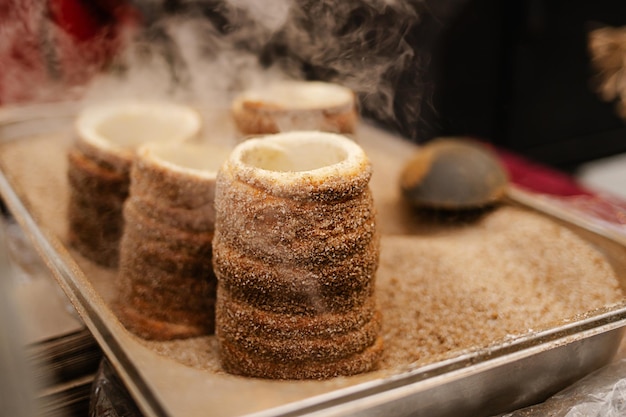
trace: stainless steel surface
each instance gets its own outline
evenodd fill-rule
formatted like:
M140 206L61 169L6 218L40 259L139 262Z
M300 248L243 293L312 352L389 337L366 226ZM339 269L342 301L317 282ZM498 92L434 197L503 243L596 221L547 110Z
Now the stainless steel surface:
M0 223L0 403L3 415L9 415L17 417L27 417L35 415L39 410L36 404L36 390L40 387L36 385L33 370L28 362L24 349L24 343L22 325L27 324L21 321L18 306L12 297L15 275L9 257L5 225Z
M308 385L271 385L289 391L292 395L280 405L269 400L266 407L250 414L258 417L307 415L342 416L352 415L375 416L413 416L490 415L514 409L540 401L591 371L609 362L619 346L626 321L626 304L590 314L575 321L540 332L534 332L444 361L391 375L378 375L346 385L326 386L322 390L303 391ZM178 401L184 400L164 379L173 378L173 383L199 390L217 388L206 374L187 369L175 368L129 338L102 299L102 293L95 288L50 227L43 227L12 182L10 173L3 171L0 176L0 194L34 243L81 316L100 344L146 416L181 417ZM549 214L560 218L569 227L579 232L594 245L604 252L622 279L622 286L626 289L626 250L622 241L606 236L583 220L573 223L557 209ZM388 150L393 155L404 155L413 146L384 132L372 131L373 127L368 126L372 137L385 137L384 147L375 141L367 144L379 150ZM22 120L27 136L36 131L48 134L59 129L68 130L67 122L43 126L41 120ZM21 140L18 127L13 122L10 131L0 127L0 140ZM224 390L237 385L228 379L219 379L214 384ZM545 208L528 198L524 204L544 212ZM197 415L205 415L215 410L208 404ZM254 392L263 395L266 386L259 384ZM246 401L265 400L260 397L248 397ZM240 398L244 393L234 392L231 398ZM236 408L228 408L230 414L237 415ZM3 119L0 112L0 126Z
M412 376L418 378L426 374L427 379L411 382L411 375L403 375L403 385L392 389L391 384L381 387L381 391L334 407L330 405L313 415L336 416L358 415L369 416L441 416L476 415L489 416L516 409L545 400L549 396L590 372L605 364L607 359L613 356L622 336L622 330L607 331L593 329L528 347L520 347L509 353L494 352L494 358L469 357L451 365L451 369L446 369L445 365L432 369L418 369Z

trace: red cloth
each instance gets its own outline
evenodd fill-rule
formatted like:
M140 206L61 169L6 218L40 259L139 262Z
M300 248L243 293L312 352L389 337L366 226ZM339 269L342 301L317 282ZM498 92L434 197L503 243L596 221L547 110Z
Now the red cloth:
M0 60L2 67L0 74L0 104L64 98L55 96L67 94L69 88L85 83L95 74L104 68L123 44L125 31L134 27L139 20L137 12L123 0L5 0L0 7Z
M507 171L511 182L525 189L536 192L559 196L592 195L593 193L582 186L574 179L570 175L541 164L536 163L517 154L501 149L497 149L496 152Z
M616 196L591 190L583 186L573 178L565 173L532 161L517 154L501 149L494 149L508 173L511 183L523 189L540 195L562 209L584 216L587 220L603 227L608 227L614 232L621 234L626 233L623 228L626 224L626 201Z

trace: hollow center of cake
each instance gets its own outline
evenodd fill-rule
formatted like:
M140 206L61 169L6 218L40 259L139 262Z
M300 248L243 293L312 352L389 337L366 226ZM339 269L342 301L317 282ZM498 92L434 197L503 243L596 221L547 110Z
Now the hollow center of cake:
M178 118L174 117L169 117L165 114L152 114L126 113L113 115L103 120L97 125L95 130L98 135L104 138L108 141L123 148L133 149L146 142L164 142L173 140L182 136L184 122Z
M278 144L268 141L248 150L242 157L242 162L250 166L270 171L281 172L295 172L310 171L337 164L345 160L348 155L346 150L337 145L329 143L294 141L292 145L285 143Z

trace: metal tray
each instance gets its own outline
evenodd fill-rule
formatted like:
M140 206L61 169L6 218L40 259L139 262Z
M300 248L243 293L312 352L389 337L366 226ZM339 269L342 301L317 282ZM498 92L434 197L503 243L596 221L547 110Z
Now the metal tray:
M63 192L65 177L59 170L64 164L58 162L72 137L72 122L77 106L74 102L57 105L6 109L0 112L0 194L35 246L147 417L189 417L211 415L295 416L299 415L342 416L351 415L374 416L384 415L403 416L493 415L538 402L583 376L611 361L620 344L626 319L626 303L594 312L566 324L495 343L414 369L389 373L374 373L325 381L283 381L245 380L227 375L216 375L175 362L139 342L122 327L105 301L111 297L114 273L77 259L63 243L64 223L57 221L53 212L61 209L67 199ZM521 204L553 217L581 235L605 254L626 288L626 241L620 231L604 227L543 197L513 189L509 196L514 204ZM414 149L414 145L365 122L360 128L357 139L368 152L376 164L399 168ZM394 179L375 175L372 181L379 209L389 212L381 227L388 233L401 232L406 214L396 202L398 197ZM39 154L28 161L29 151L35 144ZM42 201L53 202L55 206L42 211ZM7 164L8 158L26 158L16 163Z

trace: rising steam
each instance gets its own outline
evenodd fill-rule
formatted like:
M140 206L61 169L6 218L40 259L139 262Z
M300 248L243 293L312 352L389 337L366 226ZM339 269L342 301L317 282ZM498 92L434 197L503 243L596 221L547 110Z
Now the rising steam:
M191 100L215 107L227 107L234 92L282 78L317 79L343 84L357 92L363 113L414 136L419 122L420 106L424 92L420 79L425 54L415 49L421 4L419 0L280 0L261 2L253 0L203 1L198 0L158 1L133 0L132 4L139 10L144 19L141 29L131 41L126 42L105 73L100 67L82 66L81 72L92 71L94 76L81 93L88 99L109 98L117 96L164 96Z

